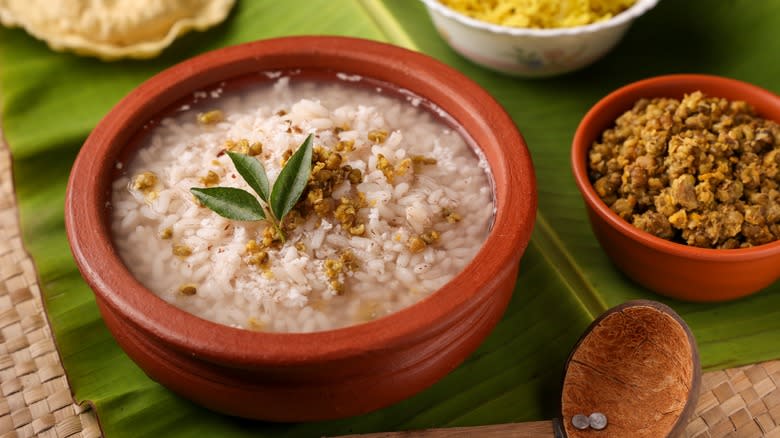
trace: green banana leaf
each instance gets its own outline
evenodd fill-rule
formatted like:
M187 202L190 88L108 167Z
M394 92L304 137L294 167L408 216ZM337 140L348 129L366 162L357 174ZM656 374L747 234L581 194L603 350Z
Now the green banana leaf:
M2 128L11 148L25 244L36 263L51 324L76 400L94 402L105 436L302 436L487 424L550 418L556 414L564 359L586 325L607 308L633 298L659 299L675 308L694 330L705 370L722 368L780 358L780 283L754 296L726 304L691 304L664 299L632 283L613 267L594 239L569 169L568 154L574 130L587 109L609 91L640 78L676 72L712 73L744 80L777 92L780 88L780 2L768 0L666 0L636 22L620 45L607 57L585 70L553 79L526 80L507 77L484 70L459 57L438 37L421 3L409 0L290 0L284 1L241 1L225 23L207 32L186 35L155 60L110 63L54 52L19 29L0 29L0 85ZM68 250L63 217L64 193L69 170L83 140L109 108L140 82L176 62L211 49L263 38L303 33L350 35L390 42L429 54L459 69L491 92L508 110L529 143L538 176L540 207L533 239L523 259L515 295L502 321L474 355L447 377L419 395L388 408L363 416L325 423L275 424L239 420L209 412L176 396L146 377L115 344L100 318L92 294L79 275Z

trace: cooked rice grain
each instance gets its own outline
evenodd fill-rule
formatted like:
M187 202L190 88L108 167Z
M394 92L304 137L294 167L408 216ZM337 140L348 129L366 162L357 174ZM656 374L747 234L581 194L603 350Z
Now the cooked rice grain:
M126 265L142 283L165 300L203 318L238 327L279 332L306 332L336 328L378 318L419 301L454 277L474 256L486 238L493 213L492 196L486 162L475 154L460 135L420 107L386 95L337 83L292 82L284 77L270 86L262 86L212 99L198 93L202 101L161 122L113 186L113 228L115 244ZM219 185L248 189L222 150L228 140L263 144L260 158L271 181L276 180L284 152L297 148L309 133L314 134L315 143L333 151L339 142L353 142L354 150L341 152L346 164L361 171L364 180L354 186L348 180L333 189L334 202L358 191L365 193L368 206L358 210L358 218L367 228L363 237L351 236L334 217L320 219L314 213L288 235L288 242L280 249L267 249L269 259L267 267L247 263L246 243L253 239L261 242L266 222L232 222L197 204L188 189L202 186L201 178L211 171L220 178ZM421 156L436 159L436 165L421 165L395 177L392 184L376 166L378 153L386 156L394 166L407 157ZM336 276L346 289L342 296L333 289L322 265L327 258L337 259L348 248L359 263L355 269L344 269ZM158 176L154 199L127 187L131 177L147 170ZM441 234L440 240L426 246L421 253L411 254L406 244L410 237L434 230ZM225 115L222 121L207 125L197 124L197 113L217 109ZM171 255L171 245L184 245L193 251L186 258ZM460 222L448 223L441 213L445 207L463 217ZM369 140L369 133L388 132L381 145ZM193 285L198 293L186 296L178 291L182 284ZM161 230L170 229L169 238L161 238Z

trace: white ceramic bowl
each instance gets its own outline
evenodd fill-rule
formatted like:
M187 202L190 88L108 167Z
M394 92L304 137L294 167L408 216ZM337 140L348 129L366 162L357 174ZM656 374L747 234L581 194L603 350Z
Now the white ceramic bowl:
M442 37L454 50L475 63L499 72L523 77L542 77L566 73L590 65L611 50L620 40L635 19L656 5L659 0L638 0L632 7L608 20L584 26L549 29L535 29L500 26L471 18L443 5L437 0L421 0L427 8L434 25Z

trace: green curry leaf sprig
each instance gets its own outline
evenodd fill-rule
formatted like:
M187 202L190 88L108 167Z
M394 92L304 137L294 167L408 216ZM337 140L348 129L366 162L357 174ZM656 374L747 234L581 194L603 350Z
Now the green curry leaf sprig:
M202 204L221 216L229 219L241 221L269 220L283 243L286 239L281 226L284 217L293 209L306 187L311 171L312 145L314 145L310 134L293 155L288 159L271 188L264 168L260 162L253 157L239 153L227 152L237 171L259 197L262 203L252 194L244 190L232 187L190 188L191 192Z

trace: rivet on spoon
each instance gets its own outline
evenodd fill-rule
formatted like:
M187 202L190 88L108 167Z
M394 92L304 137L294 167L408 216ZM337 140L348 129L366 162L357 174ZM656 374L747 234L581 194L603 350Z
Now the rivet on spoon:
M582 414L577 414L572 417L572 425L577 429L582 430L587 429L590 425L590 421L589 417Z
M588 418L589 426L596 430L600 430L604 429L607 425L607 420L606 416L602 413L597 412L591 414Z

